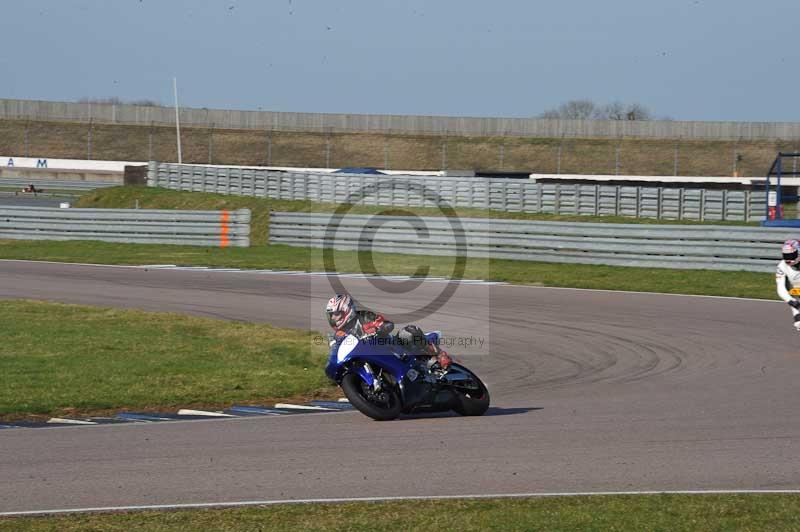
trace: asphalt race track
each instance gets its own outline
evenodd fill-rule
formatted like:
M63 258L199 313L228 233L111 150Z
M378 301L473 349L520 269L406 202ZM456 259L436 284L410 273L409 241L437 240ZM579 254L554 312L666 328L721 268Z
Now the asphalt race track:
M208 421L0 431L0 513L50 509L322 498L614 491L800 489L800 335L794 332L787 307L777 302L476 284L462 286L436 315L419 320L425 329L440 328L454 337L484 335L487 354L462 357L490 386L494 407L485 417L413 417L378 424L357 412ZM322 306L332 290L324 276L179 271L0 261L0 298L25 298L170 311L323 330ZM367 280L350 280L362 299L376 305L381 297ZM415 302L399 295L390 313L412 309ZM442 291L443 283L430 282L419 289L434 294Z

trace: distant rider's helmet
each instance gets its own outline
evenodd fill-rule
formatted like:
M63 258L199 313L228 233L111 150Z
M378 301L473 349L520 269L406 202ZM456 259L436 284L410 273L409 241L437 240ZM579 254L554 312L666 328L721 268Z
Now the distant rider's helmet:
M354 318L357 310L355 301L348 295L337 294L329 300L326 306L326 313L328 321L331 327L335 329L340 329Z
M782 251L783 259L789 266L794 266L798 264L798 251L800 251L800 242L795 239L790 239L785 242L782 247Z

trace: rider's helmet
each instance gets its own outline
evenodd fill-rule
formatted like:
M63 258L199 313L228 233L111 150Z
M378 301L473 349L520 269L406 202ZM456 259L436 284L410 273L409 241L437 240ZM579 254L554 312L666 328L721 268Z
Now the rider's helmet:
M783 259L789 266L795 266L798 262L798 251L800 251L800 242L795 239L790 239L785 242L782 247L782 251Z
M326 313L328 322L333 329L340 329L354 318L357 310L355 302L352 297L346 294L337 294L329 300L326 306Z

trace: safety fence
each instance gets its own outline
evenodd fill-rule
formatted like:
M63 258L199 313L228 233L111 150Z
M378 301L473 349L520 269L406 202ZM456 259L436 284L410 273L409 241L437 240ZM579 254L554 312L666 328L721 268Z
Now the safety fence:
M284 112L181 108L179 114L181 125L225 129L254 129L322 132L359 132L385 134L456 136L522 136L551 138L574 137L620 138L625 137L651 138L751 140L764 139L800 139L800 123L780 122L740 122L581 120L526 118L425 116L421 115L384 115ZM175 124L175 111L172 107L105 103L82 103L5 99L0 99L0 119L15 119L48 121L59 120L150 126Z
M247 209L232 211L196 211L129 209L71 209L0 206L0 239L75 240L95 240L112 242L168 244L229 247L249 247L249 240L251 212Z
M397 207L436 207L475 208L511 212L538 213L569 215L612 215L647 218L686 220L750 221L764 219L766 194L763 190L731 190L665 187L625 186L621 185L538 183L527 180L452 177L380 175L274 171L263 169L184 165L151 162L148 171L148 185L186 191L208 192L289 200L307 200L327 203L381 205Z
M467 218L347 215L272 212L270 216L269 243L303 247L462 257L661 268L726 270L765 272L773 271L780 256L780 244L793 235L790 229L737 226L580 223L546 222Z

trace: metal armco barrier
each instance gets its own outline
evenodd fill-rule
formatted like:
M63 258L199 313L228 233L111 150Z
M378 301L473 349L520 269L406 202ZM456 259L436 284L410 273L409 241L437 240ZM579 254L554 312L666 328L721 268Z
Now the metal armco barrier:
M0 206L0 239L81 240L94 240L112 242L170 244L229 247L249 247L250 222L251 216L249 209L242 209L234 211L194 211L127 209L67 209Z
M208 192L289 200L306 200L329 203L352 203L401 207L408 206L437 207L440 201L456 208L477 208L511 212L540 213L575 215L613 215L682 220L761 220L764 216L766 196L765 191L693 189L612 185L599 185L535 183L526 180L416 176L380 176L356 174L289 172L252 168L230 168L195 165L181 165L150 162L148 172L148 185L186 191Z
M377 252L449 256L464 255L469 258L487 258L659 268L733 270L773 272L780 257L780 243L794 235L790 229L752 227L542 222L491 219L350 215L343 216L326 214L272 212L270 216L270 243L316 248L325 247L341 250L368 249Z

